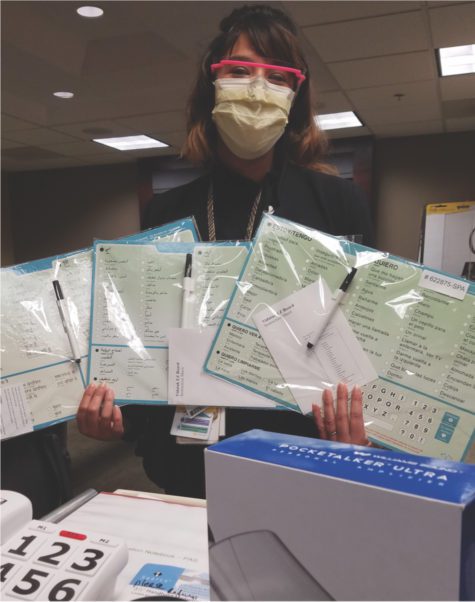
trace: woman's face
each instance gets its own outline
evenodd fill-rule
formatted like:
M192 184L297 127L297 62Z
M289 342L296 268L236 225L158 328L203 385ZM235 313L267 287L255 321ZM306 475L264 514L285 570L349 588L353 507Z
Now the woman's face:
M275 85L286 87L296 90L299 84L299 75L300 71L295 69L290 71L270 59L259 54L255 51L247 34L243 33L239 37L230 52L228 56L224 57L226 60L235 61L237 64L225 64L216 69L216 78L231 78L235 79L244 78L253 78L260 77ZM241 63L253 63L260 64L255 66L251 64L238 64Z

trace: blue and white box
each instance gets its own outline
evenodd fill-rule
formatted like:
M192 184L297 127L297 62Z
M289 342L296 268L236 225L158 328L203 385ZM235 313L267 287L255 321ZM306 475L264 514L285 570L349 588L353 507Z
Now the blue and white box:
M210 575L213 599L246 600L475 600L475 466L396 452L254 430L219 442L205 450L208 519L210 530Z

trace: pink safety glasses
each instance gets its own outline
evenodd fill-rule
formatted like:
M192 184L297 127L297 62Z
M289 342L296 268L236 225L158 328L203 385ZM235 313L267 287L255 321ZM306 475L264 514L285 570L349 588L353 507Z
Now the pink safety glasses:
M306 78L300 69L271 64L237 60L225 59L211 65L211 73L216 73L219 78L250 78L258 76L258 71L264 69L265 79L271 83L296 90Z

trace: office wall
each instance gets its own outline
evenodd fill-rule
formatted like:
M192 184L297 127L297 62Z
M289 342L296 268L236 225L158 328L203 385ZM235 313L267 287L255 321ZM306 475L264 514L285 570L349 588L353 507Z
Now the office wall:
M137 231L139 227L138 185L137 166L131 163L118 165L7 174L2 183L4 189L2 213L2 264L6 265L63 252L90 245L94 237L113 238ZM417 259L422 209L427 202L475 199L475 131L450 134L376 140L374 151L374 202L377 248L411 259Z
M459 133L376 140L374 172L375 178L375 196L377 243L377 248L417 261L422 211L425 204L448 201L475 200L475 131Z
M137 194L137 171L135 163L117 165L74 168L32 172L10 173L3 177L7 191L7 207L2 209L2 214L8 213L12 233L11 242L12 249L4 248L7 255L14 258L15 263L65 252L91 245L94 238L116 238L139 230L139 210Z
M1 219L1 265L4 266L10 265L15 263L11 222L10 201L6 184L6 179L2 177L1 188L1 200L2 204Z

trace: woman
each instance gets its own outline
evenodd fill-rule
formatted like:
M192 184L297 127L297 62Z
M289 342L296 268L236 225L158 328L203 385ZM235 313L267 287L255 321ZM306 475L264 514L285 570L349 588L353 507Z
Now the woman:
M183 153L187 158L207 168L207 174L199 179L154 198L146 210L142 226L146 228L194 214L203 239L218 240L251 238L263 212L270 208L278 216L336 235L361 234L366 245L372 243L370 222L366 202L352 184L331 174L333 170L324 163L325 140L315 124L312 107L308 68L296 36L295 26L285 14L269 6L253 5L234 10L221 24L221 32L211 43L203 61L188 107L188 134ZM137 454L143 456L145 470L150 478L169 493L204 498L203 446L198 445L177 445L169 434L174 408L131 407L123 410L125 429L120 408L113 405L113 392L105 386L96 388L89 385L78 409L79 430L84 434L105 440L123 437L137 442ZM338 385L335 411L331 391L326 391L323 396L324 416L315 405L314 418L321 438L368 445L362 415L361 391L357 388L352 391L350 416L347 407L348 392L345 385ZM315 437L315 425L306 417L293 412L227 409L225 433L229 436L254 428Z

